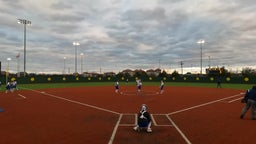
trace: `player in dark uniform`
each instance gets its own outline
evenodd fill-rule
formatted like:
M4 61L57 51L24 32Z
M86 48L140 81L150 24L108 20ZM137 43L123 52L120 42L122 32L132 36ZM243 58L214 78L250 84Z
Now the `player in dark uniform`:
M6 93L8 93L11 89L11 83L9 82L7 82L7 84L5 88L6 88L5 94Z
M244 116L247 111L251 108L251 119L256 120L256 114L255 116L256 112L256 86L253 86L252 89L246 91L246 93L244 97L241 101L242 103L246 103L240 115L240 117L242 120Z
M148 105L144 104L141 106L141 110L138 114L138 118L136 126L133 129L136 131L138 131L144 128L146 128L147 132L150 132L148 133L152 132L151 125L151 118L150 114L147 110L147 106Z
M221 84L221 80L220 76L217 80L217 88L222 88Z

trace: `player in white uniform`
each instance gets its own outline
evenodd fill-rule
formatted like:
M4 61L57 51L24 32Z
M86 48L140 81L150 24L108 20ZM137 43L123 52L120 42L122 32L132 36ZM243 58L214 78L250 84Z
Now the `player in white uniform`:
M11 90L10 88L11 92L12 92L16 90L17 90L17 83L18 82L15 81L11 82Z
M160 89L160 94L163 94L164 92L164 84L163 80L161 80Z
M141 91L142 85L142 83L141 79L137 79L139 80L136 80L137 90L140 94Z
M119 84L118 79L115 83L115 92L118 93L119 91Z

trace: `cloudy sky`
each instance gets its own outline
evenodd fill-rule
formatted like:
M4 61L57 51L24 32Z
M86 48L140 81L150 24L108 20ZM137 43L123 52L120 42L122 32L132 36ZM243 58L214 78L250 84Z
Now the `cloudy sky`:
M0 0L0 60L2 63L2 70L5 70L8 64L7 57L12 59L9 63L10 71L16 72L19 64L19 70L23 72L24 56L24 25L16 23L18 18L30 20L32 25L27 26L27 52L26 71L38 73L44 72L63 73L65 68L65 73L73 73L75 70L75 47L72 42L78 42L81 44L77 47L77 71L81 73L81 66L83 71L107 72L112 71L117 72L127 68L132 69L155 69L159 67L163 69L176 70L180 71L180 61L184 63L183 68L189 71L196 72L200 72L200 45L196 42L201 39L205 40L202 50L203 67L214 66L224 66L235 71L240 67L255 66L256 58L256 50L255 46L256 42L256 0L75 0ZM15 57L20 54L18 59ZM84 52L83 56L79 55Z

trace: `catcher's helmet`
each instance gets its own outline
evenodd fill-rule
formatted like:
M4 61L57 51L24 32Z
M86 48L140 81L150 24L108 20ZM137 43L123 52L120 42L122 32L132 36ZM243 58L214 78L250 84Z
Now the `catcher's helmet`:
M142 104L141 109L141 111L146 111L147 109L147 105L146 104Z

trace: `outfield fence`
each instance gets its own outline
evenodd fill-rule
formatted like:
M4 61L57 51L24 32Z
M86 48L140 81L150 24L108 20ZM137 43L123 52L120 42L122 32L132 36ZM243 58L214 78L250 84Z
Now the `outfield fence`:
M173 77L175 76L157 77L146 76L142 77L135 77L119 76L121 77L115 76L104 76L86 77L79 75L76 76L72 75L36 75L23 77L9 76L7 77L2 75L1 77L0 75L0 81L4 84L8 81L18 81L19 84L23 84L42 83L56 83L77 82L113 82L118 80L121 81L135 81L136 79L140 79L145 82L158 82L162 80L166 82L188 82L209 83L216 83L220 78L221 83L228 83L249 84L255 84L256 82L256 77L254 76L250 76L246 77L242 76L238 77L239 76L233 77L224 77L204 76L179 76Z

